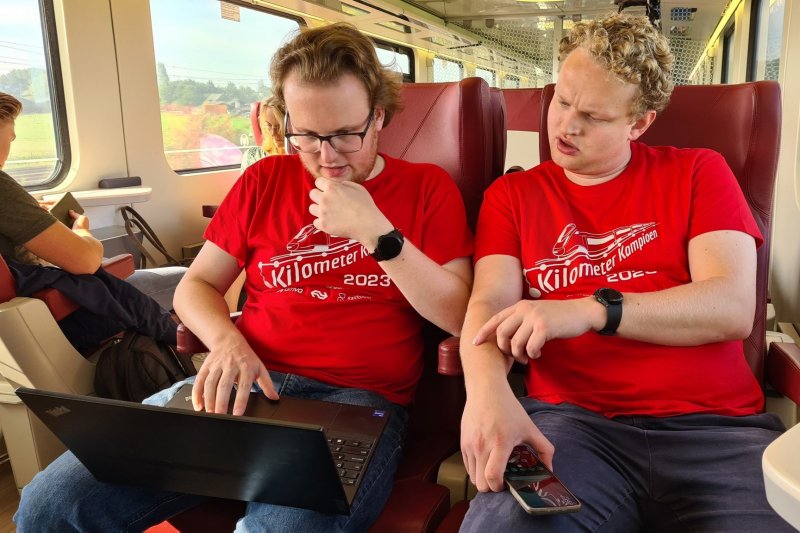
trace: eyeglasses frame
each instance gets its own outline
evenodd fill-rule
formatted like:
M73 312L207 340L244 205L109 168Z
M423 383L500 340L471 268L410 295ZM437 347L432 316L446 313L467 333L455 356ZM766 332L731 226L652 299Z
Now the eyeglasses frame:
M355 153L359 151L363 148L364 139L368 132L374 118L374 108L372 108L366 122L365 130L358 132L353 132L339 133L331 135L320 135L312 133L306 133L300 134L288 132L289 124L289 115L288 110L284 118L284 138L287 146L291 144L292 148L301 153L318 153L322 148L322 143L327 142L336 153ZM361 146L356 150L348 152L341 152L335 148L331 140L336 137L345 136L351 136L352 134L361 138ZM291 137L315 137L319 142L319 149L312 151L304 151L291 142Z

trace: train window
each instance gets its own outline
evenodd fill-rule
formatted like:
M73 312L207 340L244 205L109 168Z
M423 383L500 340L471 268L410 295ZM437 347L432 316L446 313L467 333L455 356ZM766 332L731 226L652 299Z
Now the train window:
M16 140L12 145L8 160L2 169L30 190L48 188L64 177L69 166L69 143L66 123L55 26L52 2L40 2L36 0L3 0L3 15L0 19L0 90L18 98L23 103L23 111L16 121Z
M375 45L378 57L382 64L393 70L400 72L403 78L403 82L408 83L414 82L415 78L413 68L413 51L409 48L388 45L378 42Z
M177 172L187 172L214 168L239 166L243 152L255 144L249 117L250 104L271 94L268 69L271 57L288 35L299 28L298 20L264 11L217 0L151 0L150 4L161 109L161 120L165 155L170 167Z
M490 87L497 87L496 79L496 75L494 71L486 69L480 67L476 67L475 71L475 75L483 79L487 82Z
M521 81L519 77L510 75L504 76L503 84L503 88L521 88Z
M459 62L441 57L435 55L433 62L433 82L445 82L460 81L464 77L463 73L464 69L463 64Z
M778 80L785 0L760 0L754 3L753 12L754 23L751 35L753 52L750 61L748 76L749 80Z
M733 44L735 27L732 23L723 33L722 44L722 59L721 82L723 84L731 82L732 78L733 62Z

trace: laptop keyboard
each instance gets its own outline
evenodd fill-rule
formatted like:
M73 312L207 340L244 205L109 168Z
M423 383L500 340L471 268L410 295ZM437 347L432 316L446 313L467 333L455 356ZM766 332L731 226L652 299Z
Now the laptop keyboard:
M374 441L358 439L344 436L329 436L327 440L338 472L342 483L345 485L356 485L358 482L365 467L367 459L369 458Z

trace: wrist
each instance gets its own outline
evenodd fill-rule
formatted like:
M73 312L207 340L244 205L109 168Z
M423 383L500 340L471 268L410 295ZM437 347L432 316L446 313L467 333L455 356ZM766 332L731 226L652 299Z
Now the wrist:
M388 219L384 218L375 225L370 225L369 233L358 241L366 248L368 252L373 253L377 247L379 238L391 232L394 228L393 224Z
M621 321L623 310L623 303L624 299L622 293L613 288L598 288L592 296L605 308L606 314L606 319L600 329L596 330L599 334L608 336L615 335Z

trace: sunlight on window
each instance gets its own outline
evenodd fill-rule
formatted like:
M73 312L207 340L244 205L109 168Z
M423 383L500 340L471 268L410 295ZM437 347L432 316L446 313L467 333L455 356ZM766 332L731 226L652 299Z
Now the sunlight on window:
M244 151L255 144L249 116L250 104L271 95L269 64L273 54L300 26L296 20L215 0L151 0L151 8L165 154L170 167L177 171L196 170L239 165Z

